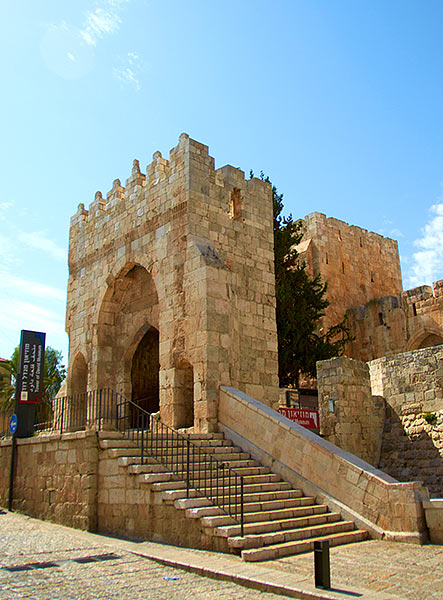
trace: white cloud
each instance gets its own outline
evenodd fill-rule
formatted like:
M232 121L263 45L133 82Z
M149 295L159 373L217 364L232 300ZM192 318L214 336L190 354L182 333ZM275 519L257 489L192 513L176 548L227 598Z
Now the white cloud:
M6 213L13 205L13 203L11 202L0 202L0 221L6 220L5 219L4 213Z
M25 293L27 297L32 296L42 298L48 300L53 300L65 302L66 298L66 292L48 285L21 278L11 274L7 271L0 271L0 290L4 290L16 292L22 297Z
M64 356L67 357L67 337L64 331L64 316L60 313L54 312L32 303L18 300L12 303L9 299L0 299L0 312L2 315L2 328L0 332L0 344L1 350L0 354L4 356L10 356L13 350L19 342L20 329L27 329L33 331L44 331L47 335L46 340L46 344L61 350Z
M0 234L0 259L2 267L7 267L16 264L20 262L18 258L17 258L12 250L13 246L12 245L11 239L5 236Z
M85 22L79 33L88 45L96 46L98 39L102 38L105 34L111 34L118 30L121 22L120 13L123 6L130 0L105 0L101 5L93 11L88 11Z
M29 233L21 232L18 237L19 241L31 247L41 250L49 255L53 258L60 261L65 261L67 257L65 249L57 246L53 240L47 237L46 231L41 231L39 232L35 232Z
M121 60L121 66L113 69L113 77L123 83L134 87L136 91L140 91L141 87L139 76L144 67L144 63L140 56L133 52L128 52L125 58Z
M113 71L114 77L123 83L129 84L134 86L134 87L138 92L141 88L140 83L135 74L133 70L127 67L128 68L115 68Z
M428 222L422 230L422 237L414 241L414 244L419 250L413 254L413 261L408 279L408 287L414 287L426 284L430 285L437 280L443 278L443 202L440 202L430 207L430 218Z

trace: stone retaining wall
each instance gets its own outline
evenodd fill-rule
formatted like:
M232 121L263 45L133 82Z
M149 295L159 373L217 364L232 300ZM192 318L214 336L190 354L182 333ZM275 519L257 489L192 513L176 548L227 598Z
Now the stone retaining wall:
M16 468L13 492L13 509L35 517L86 530L96 530L97 467L98 455L97 437L96 432L83 432L55 434L17 440ZM10 470L11 440L0 441L0 505L8 506L9 476Z

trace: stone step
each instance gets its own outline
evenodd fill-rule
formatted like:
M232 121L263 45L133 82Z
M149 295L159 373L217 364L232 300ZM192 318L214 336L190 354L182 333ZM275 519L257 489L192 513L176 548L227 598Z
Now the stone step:
M325 513L325 514L308 517L304 519L300 519L300 523L304 521L310 523L305 526L296 526L290 529L277 530L253 534L249 533L245 528L245 536L229 537L228 543L231 548L242 549L257 548L297 540L303 540L315 537L324 536L351 531L355 529L354 523L347 521L342 521L340 515L336 513Z
M222 446L200 447L194 446L196 447L190 447L190 457L197 456L203 456L206 454L214 457L218 459L219 455L225 455L229 458L233 454L239 454L250 457L237 446ZM187 449L180 447L177 452L177 446L158 446L147 443L144 446L146 453L153 456L159 456L168 455L181 456L185 457L187 453Z
M190 468L190 476L192 481L196 482L200 480L204 481L211 478L222 481L223 479L220 475L220 470L216 469L210 469L211 465L206 466L200 464L200 467ZM149 463L144 464L137 464L128 465L128 472L132 474L148 474L152 472L157 472L161 471L166 472L173 472L166 466L165 466L160 463L155 464ZM267 467L261 467L252 465L254 466L237 467L231 470L240 475L244 475L244 482L246 482L246 476L253 476L266 475L270 474L270 469ZM183 471L179 467L178 471L183 478ZM228 477L228 472L225 471L225 477Z
M249 493L262 492L270 492L284 490L290 490L291 488L290 484L283 481L272 483L260 483L245 485L244 490L245 495ZM146 475L140 475L141 481L145 483L154 483L153 491L161 491L182 489L185 487L183 481L178 481L175 479L168 480L164 478L155 482L144 479ZM217 488L210 488L211 493L217 493Z
M368 536L367 532L362 530L354 530L349 532L339 533L327 536L320 536L306 540L300 540L267 546L260 548L246 549L241 552L242 559L249 562L257 561L270 560L313 550L315 541L323 541L328 540L331 546L333 546L366 540Z
M124 448L120 449L108 450L112 456L119 458L119 463L121 466L140 465L142 464L142 460L140 454L136 455L134 450ZM226 463L226 465L234 470L239 467L261 467L262 465L257 461L248 458L246 454L238 458L230 459L229 462L225 461L220 461ZM148 455L144 455L143 464L160 464L160 461ZM179 459L176 464L181 465L187 462L179 457ZM201 463L205 465L210 463Z
M217 460L217 461L226 462L233 460L251 460L249 454L242 452L237 452L235 447L227 447L225 448L217 447L208 452L190 453L190 459L203 460L209 460L209 458ZM171 452L166 453L154 452L153 453L149 447L145 449L145 455L147 456L158 457L158 460L162 460L162 458L166 456L168 457L173 456ZM174 452L173 457L179 462L185 462L187 459L186 453L179 452L178 454Z
M292 499L278 500L273 500L258 502L244 502L244 513L294 508L302 505L301 501L305 498L290 498ZM175 502L176 508L186 509L187 515L192 518L198 518L220 514L220 509L209 502L207 504L201 503L193 503L193 499L180 499Z
M145 431L143 437L147 445L154 447L176 448L177 446L182 447L184 443L186 446L186 437L179 438L169 435L152 435L149 431ZM208 438L201 439L197 438L190 438L190 448L194 447L201 448L234 447L232 441L221 438L212 439Z
M122 434L120 431L116 430L103 430L98 432L98 436L100 440L105 439L120 439L122 438Z
M129 459L137 461L141 461L140 454L140 449L133 446L132 447L114 448L108 448L109 455L110 457L119 459L119 465L120 463L120 458L124 458L128 457Z
M286 489L286 490L246 493L244 495L244 502L259 502L271 500L280 500L298 498L303 496L302 490L292 489ZM163 490L162 494L169 499L177 500L182 499L187 499L186 488L177 489ZM192 493L191 498L197 498L201 497L193 490L190 490ZM239 497L236 497L231 500L239 502Z
M313 504L312 499L306 496L307 503L293 508L274 511L244 513L244 524L250 524L249 533L258 533L270 531L277 529L289 528L294 527L293 522L297 517L315 514L323 513L327 511L327 506L323 505ZM238 534L239 529L235 529L236 525L228 515L221 514L216 516L202 517L201 520L202 524L207 527L215 527L221 531L217 534L223 537L227 537ZM234 529L224 529L227 525L234 526Z
M133 449L138 447L135 442L125 439L100 439L99 442L100 448L105 449L110 449L131 448Z

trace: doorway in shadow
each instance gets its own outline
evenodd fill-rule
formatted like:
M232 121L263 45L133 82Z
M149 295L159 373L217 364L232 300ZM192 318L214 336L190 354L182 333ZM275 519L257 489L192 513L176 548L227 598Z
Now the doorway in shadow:
M132 401L146 411L150 413L158 412L159 408L159 333L157 329L151 328L145 334L139 343L132 360L131 376L132 392Z

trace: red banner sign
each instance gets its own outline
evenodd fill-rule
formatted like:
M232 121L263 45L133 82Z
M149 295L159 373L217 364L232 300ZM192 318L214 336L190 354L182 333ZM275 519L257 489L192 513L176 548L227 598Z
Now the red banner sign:
M315 410L300 409L285 407L279 407L278 412L293 421L299 424L308 429L315 430L319 430L319 411Z

